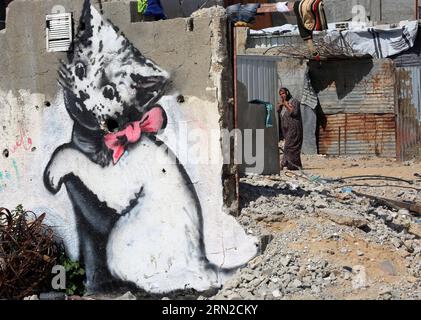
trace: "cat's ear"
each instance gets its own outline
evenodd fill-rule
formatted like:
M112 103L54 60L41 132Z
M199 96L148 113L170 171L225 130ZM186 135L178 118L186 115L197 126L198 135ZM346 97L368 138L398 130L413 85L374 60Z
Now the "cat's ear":
M163 76L145 76L141 74L137 73L133 73L129 75L135 83L135 87L138 89L147 90L155 90L160 89L165 87L168 80L168 78Z
M77 37L81 43L85 44L86 47L87 43L84 42L90 41L89 40L93 35L93 25L92 23L93 17L91 9L91 1L89 0L85 0L83 6L82 12L79 20L79 24L77 33Z
M89 21L92 19L91 8L91 1L89 0L84 0L84 2L80 19L80 22L84 20Z
M132 72L131 77L134 82L133 88L136 89L136 102L139 107L139 110L143 110L148 108L159 100L163 94L168 84L168 78L163 76L143 76L139 74L133 74Z

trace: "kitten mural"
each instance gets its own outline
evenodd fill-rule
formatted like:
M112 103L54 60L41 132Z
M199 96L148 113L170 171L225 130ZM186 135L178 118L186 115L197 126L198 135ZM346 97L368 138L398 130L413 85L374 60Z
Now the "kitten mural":
M76 39L68 58L68 63L63 63L59 71L59 82L63 89L65 107L74 124L71 141L57 148L44 171L44 185L51 193L56 194L64 188L72 204L77 226L80 259L85 263L88 289L93 292L111 291L129 283L152 293L161 293L190 288L201 291L221 285L221 274L227 272L209 261L206 255L203 233L203 219L201 205L194 186L187 172L179 161L171 161L175 156L169 148L162 148L163 143L155 135L161 130L165 130L167 123L166 113L159 103L169 81L169 74L139 52L109 21L105 21L93 6L86 0L84 6ZM163 168L163 163L174 163Z

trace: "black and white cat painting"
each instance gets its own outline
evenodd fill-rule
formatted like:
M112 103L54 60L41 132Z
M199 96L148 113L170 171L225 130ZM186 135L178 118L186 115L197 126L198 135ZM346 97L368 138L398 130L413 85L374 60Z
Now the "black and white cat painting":
M144 57L112 23L103 19L99 12L86 0L84 6L77 35L67 63L63 63L59 73L59 81L63 89L66 110L74 123L70 142L58 147L53 154L44 172L44 185L54 195L64 188L72 204L76 220L79 239L79 254L86 267L88 289L94 292L112 290L124 283L132 284L149 292L160 293L189 288L201 291L220 286L220 275L223 271L207 260L203 236L203 219L201 206L194 185L182 164L171 161L175 156L155 135L160 131L165 130L167 119L166 113L159 103L169 81L169 74L150 60Z

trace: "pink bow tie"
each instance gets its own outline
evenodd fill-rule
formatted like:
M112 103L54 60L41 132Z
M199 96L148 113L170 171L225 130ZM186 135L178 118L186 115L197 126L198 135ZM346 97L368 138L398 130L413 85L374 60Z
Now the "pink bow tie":
M117 132L109 133L104 136L104 140L105 144L113 153L113 164L115 165L123 155L128 145L135 143L140 140L142 132L155 133L159 131L162 127L164 121L163 112L160 107L154 107L142 117L143 118L139 121L130 122L123 130Z

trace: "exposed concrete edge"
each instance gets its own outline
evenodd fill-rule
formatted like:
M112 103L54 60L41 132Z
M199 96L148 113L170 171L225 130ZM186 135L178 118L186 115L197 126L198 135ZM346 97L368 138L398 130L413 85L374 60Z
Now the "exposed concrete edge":
M211 21L210 30L211 28L211 63L209 71L210 77L214 85L220 118L219 122L221 131L221 135L220 139L222 152L224 149L222 135L222 130L233 130L233 90L232 86L233 80L231 61L229 53L227 34L227 19L223 16L215 16ZM222 171L223 195L225 208L228 214L238 216L239 204L237 199L236 174L239 167L233 164L234 140L230 139L230 164L223 164Z

